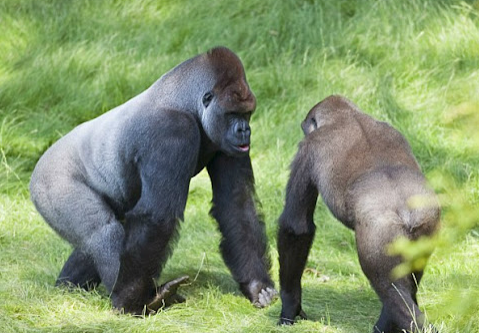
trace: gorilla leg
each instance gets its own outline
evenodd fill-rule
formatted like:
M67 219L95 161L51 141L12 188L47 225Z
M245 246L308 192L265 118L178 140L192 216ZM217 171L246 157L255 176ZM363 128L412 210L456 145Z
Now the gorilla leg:
M93 261L92 257L83 251L77 248L72 253L63 267L56 282L56 286L64 285L71 286L77 286L84 289L89 290L100 284L101 280Z
M356 239L360 264L365 274L368 278L379 297L383 305L380 317L373 332L379 332L390 333L401 332L401 330L422 329L423 323L423 315L415 301L417 289L416 282L412 276L412 274L392 282L391 275L391 270L400 263L400 258L388 256L386 252L387 245L391 243L397 236L404 235L403 226L399 223L390 222L383 218L382 220L375 223L366 222L356 223Z
M73 245L75 249L63 268L58 279L57 284L68 282L82 286L91 279L95 282L101 280L110 293L113 289L118 273L120 265L120 255L124 237L124 231L122 226L111 209L103 200L101 196L76 178L71 175L57 175L54 181L42 177L32 189L32 198L38 210L43 217L54 230Z
M150 302L154 302L152 310L157 310L160 305L181 301L175 292L178 286L184 282L184 278L176 279L160 287L157 295L155 280L159 275L161 266L169 255L168 246L171 237L175 234L178 218L185 206L182 200L178 205L178 211L170 212L158 203L154 212L156 216L152 219L144 207L145 203L151 196L145 195L145 199L140 199L134 210L127 213L125 227L118 221L110 207L99 195L84 184L70 180L62 182L62 194L57 194L50 188L49 197L58 198L55 202L46 202L36 203L45 219L57 232L74 245L76 249L69 258L59 277L60 283L64 280L82 285L91 278L102 282L111 295L113 306L126 312L140 314ZM166 199L161 201L166 206L174 205ZM175 200L176 196L171 194L171 200ZM166 217L161 217L163 213Z

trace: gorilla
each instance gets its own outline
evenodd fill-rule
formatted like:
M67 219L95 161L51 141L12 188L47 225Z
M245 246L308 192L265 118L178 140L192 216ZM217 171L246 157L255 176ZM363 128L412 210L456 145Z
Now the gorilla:
M282 305L280 324L292 324L297 316L306 317L301 305L301 278L315 233L315 226L313 218L318 192L333 215L347 227L355 231L355 235L360 265L379 297L383 306L379 319L375 325L374 332L399 332L416 327L422 329L424 320L416 299L417 288L423 274L421 269L397 280L392 277L390 271L402 261L401 256L387 256L387 246L400 237L414 240L424 235L429 236L435 232L439 224L440 210L435 194L427 185L425 179L406 139L396 130L386 123L377 121L357 108L352 102L341 96L330 96L315 106L308 114L301 125L305 136L292 163L290 178L287 185L285 207L279 219L278 244L280 267L280 281Z
M217 47L184 62L169 71L145 91L125 103L94 119L79 125L51 146L39 160L33 172L30 185L31 199L46 222L63 238L73 245L74 249L61 271L56 284L80 286L84 288L103 283L110 295L114 307L133 314L142 314L145 309L154 313L162 305L182 301L176 290L188 277L182 277L168 282L159 287L155 283L171 250L171 244L184 213L191 178L206 167L211 180L213 193L211 215L217 220L222 237L220 248L225 262L244 295L257 307L267 306L276 293L269 274L270 264L263 221L256 210L254 179L249 153L251 132L249 122L256 105L256 100L247 83L243 66L238 57L227 48Z

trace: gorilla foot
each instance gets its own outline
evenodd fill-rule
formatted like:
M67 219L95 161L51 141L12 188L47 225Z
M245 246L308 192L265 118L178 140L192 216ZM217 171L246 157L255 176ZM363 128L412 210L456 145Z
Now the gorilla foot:
M147 305L147 308L150 313L155 313L161 308L167 307L173 304L185 302L185 298L177 293L178 288L183 285L189 280L189 276L183 276L167 282L162 285L158 288L157 293L153 300Z

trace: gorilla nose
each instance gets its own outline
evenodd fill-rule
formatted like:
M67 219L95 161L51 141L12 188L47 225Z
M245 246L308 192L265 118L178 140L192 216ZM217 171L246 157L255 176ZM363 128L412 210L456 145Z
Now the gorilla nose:
M235 132L240 135L245 135L249 137L249 136L251 132L249 125L247 124L241 123L243 124L236 124L235 127Z

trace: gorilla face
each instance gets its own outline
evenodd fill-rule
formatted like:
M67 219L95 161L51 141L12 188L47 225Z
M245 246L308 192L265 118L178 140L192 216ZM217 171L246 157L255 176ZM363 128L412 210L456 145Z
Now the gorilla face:
M226 118L227 124L228 122L226 133L224 139L223 149L230 154L234 153L238 154L245 153L249 152L250 144L250 136L251 132L249 122L251 116L251 112L246 113L227 113ZM228 151L228 145L229 147L231 151Z
M256 106L256 101L255 97L249 88L244 78L242 78L224 87L216 87L211 91L206 92L202 97L203 111L202 124L205 131L209 138L225 153L232 156L240 156L249 152L251 130L249 124L250 118L253 113Z

